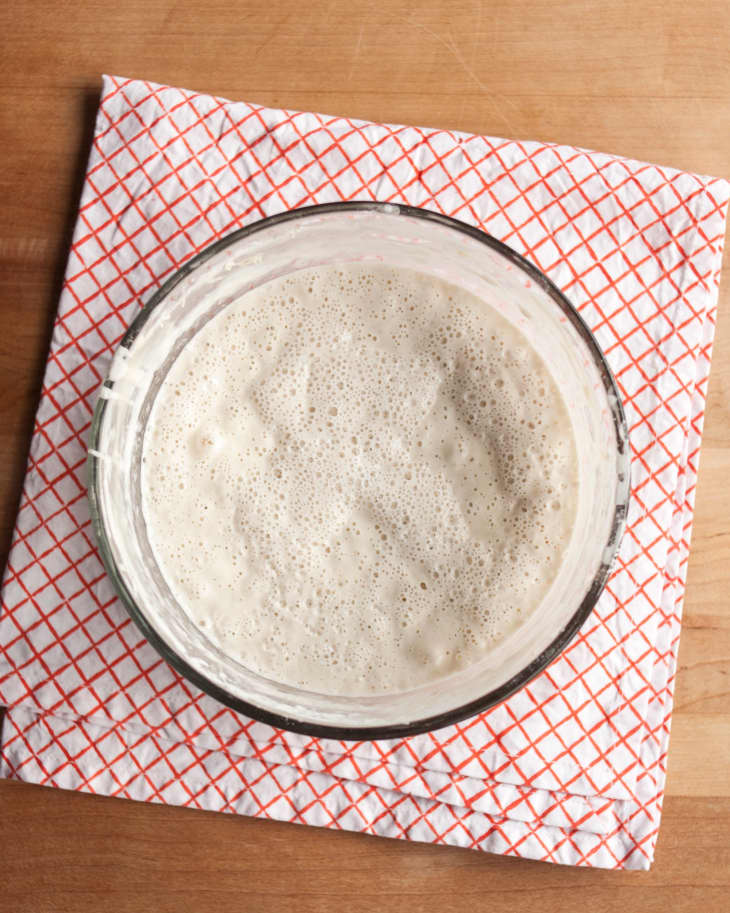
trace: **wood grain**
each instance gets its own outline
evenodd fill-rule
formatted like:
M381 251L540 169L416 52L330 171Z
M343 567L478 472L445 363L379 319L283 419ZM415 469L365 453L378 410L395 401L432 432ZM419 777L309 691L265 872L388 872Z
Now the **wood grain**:
M162 0L35 2L0 6L0 315L0 555L4 560L14 519L40 383L92 130L102 71L140 77L271 105L579 145L730 177L730 8L725 0L688 4L682 0L564 0L451 0L327 0L224 3ZM93 797L7 782L0 784L0 908L21 912L126 911L331 910L449 911L502 905L526 910L679 911L725 910L730 880L730 605L730 324L730 277L726 266L710 391L682 637L665 809L655 865L650 873L616 873L574 869L247 819Z

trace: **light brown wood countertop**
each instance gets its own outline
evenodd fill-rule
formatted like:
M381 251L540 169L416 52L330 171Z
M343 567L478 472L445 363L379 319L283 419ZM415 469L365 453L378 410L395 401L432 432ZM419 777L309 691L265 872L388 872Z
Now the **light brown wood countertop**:
M730 178L730 4L726 1L560 0L271 0L264 2L29 0L0 6L0 557L4 563L18 500L41 378L92 131L102 72L138 77L263 104L520 138L562 142ZM0 781L0 909L13 913L271 911L435 911L495 910L661 912L730 910L730 267L726 260L704 438L680 652L666 798L655 863L649 874L581 870L458 850L72 793Z

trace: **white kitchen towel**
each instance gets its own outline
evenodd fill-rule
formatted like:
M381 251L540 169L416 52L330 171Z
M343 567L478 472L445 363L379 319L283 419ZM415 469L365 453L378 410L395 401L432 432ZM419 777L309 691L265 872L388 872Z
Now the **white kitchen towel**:
M574 148L268 109L140 81L107 77L35 427L24 491L4 583L0 632L0 701L9 707L2 735L2 773L65 787L236 811L577 864L646 868L653 856L663 789L673 681L729 187L727 182ZM483 228L534 262L569 296L597 336L621 388L631 433L632 499L627 530L609 585L577 638L548 669L521 691L487 713L434 733L388 742L341 742L296 736L244 718L196 690L170 669L140 635L116 598L94 547L86 501L85 450L93 405L115 345L143 303L173 271L210 242L260 218L298 206L347 199L376 199L434 209Z

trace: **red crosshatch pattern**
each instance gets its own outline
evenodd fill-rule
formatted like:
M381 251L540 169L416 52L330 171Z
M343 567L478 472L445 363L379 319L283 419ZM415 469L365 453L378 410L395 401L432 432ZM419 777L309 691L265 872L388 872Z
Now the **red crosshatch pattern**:
M648 868L659 822L685 574L729 188L728 183L583 150L263 108L133 80L105 78L95 137L40 402L17 525L4 582L0 635L0 701L8 706L0 760L3 775L64 787L469 847L571 864ZM533 683L492 711L435 733L384 743L346 743L295 736L236 715L181 680L146 644L115 598L93 545L85 493L85 446L96 394L117 342L140 306L175 269L211 241L259 218L298 206L347 199L375 199L427 207L482 227L535 262L570 296L598 337L621 386L631 433L633 498L627 531L616 567L597 609L573 644Z

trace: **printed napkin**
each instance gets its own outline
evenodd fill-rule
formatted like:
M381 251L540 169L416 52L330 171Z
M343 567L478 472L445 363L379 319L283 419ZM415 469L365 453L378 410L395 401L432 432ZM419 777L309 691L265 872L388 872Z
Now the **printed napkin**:
M59 787L467 847L562 863L617 868L648 868L653 857L663 793L677 648L728 197L728 182L569 147L375 123L260 107L136 80L105 77L83 194L50 351L0 609L0 702L7 707L0 747L0 775ZM612 576L595 610L571 646L527 687L486 713L436 732L385 742L324 741L277 730L234 713L183 680L148 645L117 600L94 546L86 495L86 445L95 400L117 342L141 306L178 267L214 240L265 216L307 204L370 198L432 209L481 227L531 260L568 295L595 333L618 380L629 422L632 454L632 500L627 530Z

